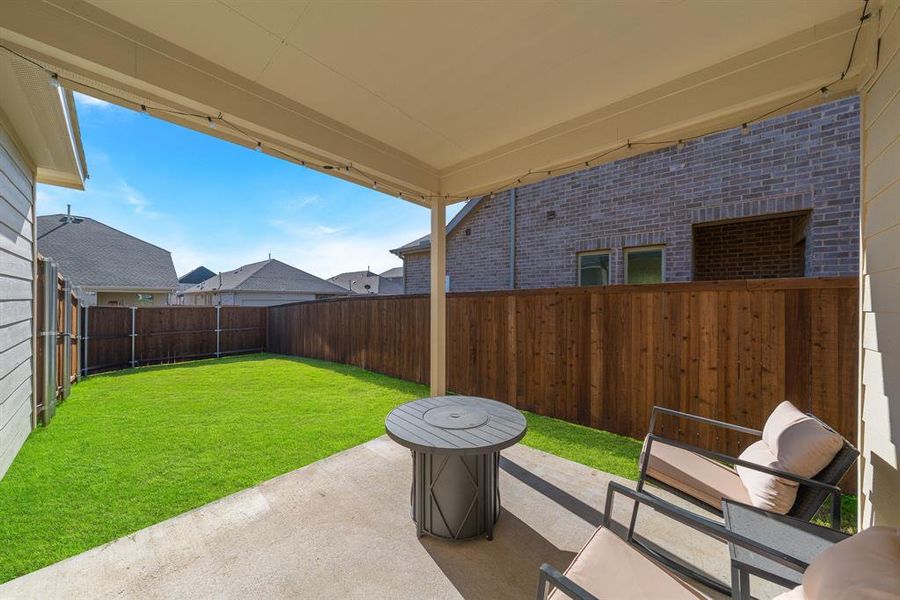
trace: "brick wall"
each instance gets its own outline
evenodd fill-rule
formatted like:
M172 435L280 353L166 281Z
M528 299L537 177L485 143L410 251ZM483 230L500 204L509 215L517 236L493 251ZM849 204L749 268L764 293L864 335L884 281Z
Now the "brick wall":
M752 125L748 136L735 129L687 142L683 148L670 147L520 187L516 192L516 288L575 286L577 252L606 249L610 250L611 283L623 283L625 247L664 244L666 281L690 281L693 277L693 229L699 223L800 211L810 211L804 271L809 276L850 275L858 271L859 167L859 97L850 97ZM509 191L484 200L449 235L447 265L453 291L504 289L509 287ZM428 253L406 255L407 292L428 291Z
M752 279L780 277L803 277L805 269L805 245L798 231L803 229L805 216L734 222L696 227L693 236L694 260L694 280Z
M430 262L428 252L409 253L403 257L404 267L404 291L409 294L428 293L430 290Z

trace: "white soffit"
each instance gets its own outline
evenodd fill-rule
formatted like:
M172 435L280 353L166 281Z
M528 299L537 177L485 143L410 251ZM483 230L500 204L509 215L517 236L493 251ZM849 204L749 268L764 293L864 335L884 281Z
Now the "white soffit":
M36 172L38 182L82 189L85 178L83 156L74 105L71 100L71 93L52 85L47 73L42 69L20 58L5 52L0 52L0 119L9 130Z
M0 39L87 83L205 114L223 114L256 137L298 155L357 166L372 177L415 193L456 195L481 193L515 180L518 175L588 158L627 139L684 137L752 118L836 79L845 67L864 3L854 0L758 0L751 2L709 2L705 0L608 2L419 2L292 0L158 0L7 0L0 5ZM831 91L836 95L852 92L871 67L874 43L866 25L849 76ZM823 101L812 97L801 105Z

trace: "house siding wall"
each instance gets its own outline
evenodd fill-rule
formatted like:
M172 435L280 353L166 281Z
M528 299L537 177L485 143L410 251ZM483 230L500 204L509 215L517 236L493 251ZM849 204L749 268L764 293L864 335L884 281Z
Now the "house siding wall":
M191 294L184 294L183 299L183 305L196 305L207 306L212 305L233 306L269 306L304 301L309 301L331 296L308 293L248 292L213 294L209 293Z
M883 525L900 526L900 401L900 2L890 0L881 12L881 61L872 86L863 96L863 182L861 312L862 325L860 419L860 526Z
M114 302L119 306L131 307L140 306L164 306L168 304L169 296L168 292L153 291L137 292L106 292L100 291L93 295L86 295L93 300L89 305L95 305L104 306ZM137 297L139 293L150 294L154 297L151 303L146 303L138 304Z
M682 148L670 147L517 188L516 200L515 288L576 286L576 253L607 248L611 255L611 284L624 282L624 249L632 246L665 245L666 281L690 281L693 277L692 233L694 224L805 210L812 211L804 269L807 276L849 275L858 273L859 211L859 97L849 97L753 125L748 136L735 129L689 142ZM447 270L452 292L509 288L509 191L482 201L448 236ZM407 254L404 261L408 293L428 292L428 252Z
M246 292L234 294L233 304L240 306L270 306L295 302L315 300L318 297L314 294L296 293L259 293Z
M34 173L12 142L10 136L0 123L0 479L5 473L32 429L34 354L33 320L34 302L34 268L36 252L34 241Z

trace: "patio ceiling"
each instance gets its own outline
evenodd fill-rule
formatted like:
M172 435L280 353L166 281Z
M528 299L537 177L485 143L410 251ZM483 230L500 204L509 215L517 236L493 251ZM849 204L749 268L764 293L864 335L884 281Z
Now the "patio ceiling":
M72 88L138 109L142 103L158 116L252 147L259 141L264 151L353 180L428 206L437 195L449 202L554 174L660 147L640 141L676 140L749 121L811 93L789 110L825 100L817 91L829 83L832 96L854 92L873 69L874 33L864 26L851 67L846 64L857 30L862 3L852 0L768 0L714 3L698 0L679 2L350 2L251 0L201 0L153 3L118 0L8 0L0 5L0 42L43 63ZM211 130L207 118L222 115L222 125ZM629 140L636 145L615 151Z

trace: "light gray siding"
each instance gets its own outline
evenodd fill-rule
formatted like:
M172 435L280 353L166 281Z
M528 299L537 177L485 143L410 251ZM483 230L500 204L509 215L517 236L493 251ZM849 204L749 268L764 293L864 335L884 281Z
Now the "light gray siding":
M0 479L4 475L32 428L33 394L33 285L35 248L33 223L35 190L32 171L15 147L6 131L0 125Z
M254 306L258 307L265 306L270 306L295 302L316 300L316 294L288 293L264 293L242 292L234 294L233 304L240 306Z
M310 301L331 296L326 294L322 294L295 292L258 292L243 291L239 292L225 292L221 294L205 293L184 294L183 299L183 305L192 305L209 306L213 305L232 306L244 306L261 307L305 301Z
M861 306L862 313L860 425L860 496L859 527L900 524L900 409L900 0L891 0L885 4L880 21L881 30L879 67L864 98L863 143L862 291Z

